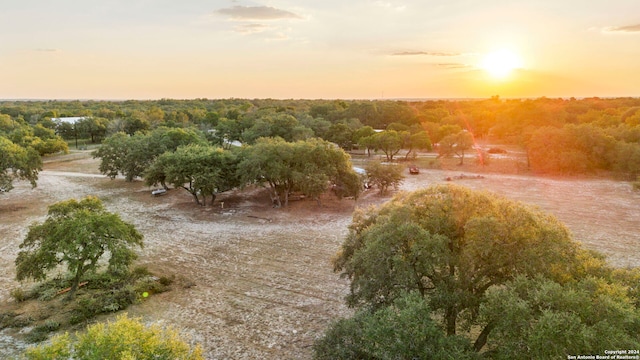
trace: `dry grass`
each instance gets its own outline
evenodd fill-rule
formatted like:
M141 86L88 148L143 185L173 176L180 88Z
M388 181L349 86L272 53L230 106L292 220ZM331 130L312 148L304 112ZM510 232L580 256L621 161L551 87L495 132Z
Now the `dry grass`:
M311 200L292 202L289 209L273 209L264 190L254 189L221 195L213 208L196 207L187 191L176 189L161 197L151 197L149 188L139 181L131 183L83 174L96 174L97 163L87 152L70 162L65 157L46 163L36 190L20 182L15 190L0 197L0 257L0 301L9 300L9 290L16 287L13 263L30 222L44 219L47 206L57 201L93 194L100 197L109 209L135 225L145 235L145 246L138 261L159 275L176 275L184 286L170 292L150 297L145 302L130 309L131 313L150 321L161 321L179 327L195 341L203 344L207 358L253 359L258 358L307 359L311 357L311 344L334 318L350 314L343 301L349 285L332 272L330 260L342 243L355 205L352 200L339 201L327 195L320 208ZM640 194L632 192L630 184L606 180L574 180L498 174L483 171L484 179L463 179L454 182L477 189L485 189L525 202L537 205L559 217L587 247L604 252L615 266L639 266L640 231ZM406 191L446 182L445 177L454 177L467 170L458 166L448 170L423 170L421 174L407 177L402 187ZM20 346L13 337L0 331L0 357L6 357ZM385 201L373 193L368 193L356 202L358 206Z

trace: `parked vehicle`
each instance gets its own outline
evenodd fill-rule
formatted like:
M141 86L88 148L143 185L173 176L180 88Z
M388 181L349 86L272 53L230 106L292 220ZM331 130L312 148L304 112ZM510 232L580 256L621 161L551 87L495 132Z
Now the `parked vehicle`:
M152 195L154 196L158 196L165 195L167 192L167 190L162 188L158 189L156 189L152 191Z

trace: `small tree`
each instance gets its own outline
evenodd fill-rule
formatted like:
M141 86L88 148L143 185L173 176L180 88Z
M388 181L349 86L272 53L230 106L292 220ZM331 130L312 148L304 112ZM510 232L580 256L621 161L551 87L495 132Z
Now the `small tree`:
M157 325L146 326L138 319L128 318L125 314L112 323L100 323L89 326L85 333L79 334L72 340L68 333L54 338L51 343L27 349L23 355L24 360L59 360L76 359L80 360L109 359L130 359L197 360L204 359L200 345L191 348L179 335L177 331L171 328L163 328Z
M410 154L416 150L424 150L422 149L431 150L432 148L431 142L428 134L424 131L420 131L412 134L405 132L403 135L404 145L403 147L408 149L408 150L405 156L405 160L408 160Z
M10 191L13 187L13 180L17 179L30 181L31 185L35 188L38 177L38 171L41 170L42 162L36 151L31 148L24 148L1 136L0 137L0 191Z
M21 280L29 278L36 280L46 280L47 272L64 263L74 276L68 298L73 298L83 275L89 271L95 271L102 256L108 256L108 270L117 273L125 272L129 265L137 257L131 247L142 246L142 236L132 225L122 221L118 215L106 211L100 200L91 196L79 201L73 199L57 203L49 207L48 216L44 223L32 225L23 243L19 246L21 250L16 259L16 279Z
M473 144L473 139L471 133L464 131L452 135L448 135L441 139L439 143L439 156L457 156L460 160L459 165L463 165L465 154L466 151L472 148Z
M380 150L384 152L388 161L393 161L393 157L402 149L403 142L402 138L402 134L394 130L387 130L377 133L372 136L373 140L373 148Z
M370 183L375 186L380 190L380 194L385 194L389 187L397 188L402 182L404 178L402 166L394 164L390 165L384 165L379 162L370 162L367 166L365 170Z

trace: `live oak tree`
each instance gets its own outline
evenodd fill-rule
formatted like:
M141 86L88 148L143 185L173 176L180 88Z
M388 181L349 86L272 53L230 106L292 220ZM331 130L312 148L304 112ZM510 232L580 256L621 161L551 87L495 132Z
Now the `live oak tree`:
M425 131L419 131L414 133L410 133L406 132L402 133L403 137L403 147L409 150L407 152L405 155L405 160L407 160L410 154L416 150L431 150L432 147L430 139L428 135Z
M363 309L357 312L353 317L339 320L333 323L322 337L316 341L313 348L314 352L314 359L319 360L391 359L447 359L466 360L479 359L478 355L473 351L468 340L461 336L446 336L442 331L437 322L432 319L432 312L425 300L417 292L403 295L395 300L389 306L373 311Z
M169 184L186 190L191 194L198 205L206 206L208 197L210 196L212 205L217 194L231 189L239 185L236 174L237 158L233 152L215 146L192 144L185 146L178 147L175 152L168 151L160 156L145 173L145 180L148 185L155 185L159 183L164 185Z
M137 133L131 136L121 132L115 134L104 140L101 147L93 153L93 157L102 159L99 166L100 172L113 179L119 174L124 175L127 181L133 181L136 177L141 177L157 157L168 151L175 151L180 145L199 144L203 145L207 143L203 134L196 129L187 129L160 127L148 133Z
M455 134L448 135L441 139L439 143L439 157L448 157L455 156L460 159L460 165L463 165L464 162L465 152L473 147L474 144L472 135L467 131L461 131Z
M0 136L0 191L10 191L13 187L13 180L28 180L34 188L37 184L38 174L42 166L42 162L40 157L34 149L29 147L25 148L16 144L4 137Z
M280 138L261 138L253 145L243 148L242 160L238 165L238 174L242 184L268 184L272 200L278 207L288 205L289 194L294 191L299 191L312 198L317 198L329 188L330 184L335 184L339 190L339 196L357 196L360 190L360 180L352 167L349 155L339 148L326 141L315 139L293 142L287 142Z
M598 269L605 271L598 276L592 276L562 284L540 276L531 278L521 275L512 280L488 290L479 314L483 321L491 322L493 329L482 352L475 351L467 334L447 335L443 332L426 300L416 291L403 294L389 305L375 310L361 309L352 317L336 321L314 345L315 359L423 359L468 359L507 360L519 358L552 360L580 354L603 354L608 349L638 349L640 345L640 310L634 300L634 291L637 287L640 272L623 269L616 270ZM631 282L620 281L614 273L623 273Z
M519 276L499 287L491 288L486 295L486 300L481 307L480 316L493 324L492 334L488 339L487 346L490 350L487 357L493 359L511 359L518 358L541 359L552 359L565 358L569 354L603 354L606 349L640 349L640 311L638 304L634 304L632 291L637 288L638 278L628 285L611 277L611 269L606 269L601 276L591 276L562 284L540 276L532 277ZM622 269L617 271L633 274L632 270Z
M388 161L392 161L394 156L402 149L403 143L402 134L394 130L386 130L372 135L372 147L376 149L384 152Z
M69 298L73 297L84 274L90 271L96 271L102 258L107 261L107 271L117 274L126 273L129 265L136 257L133 247L143 247L142 236L131 224L125 222L116 214L108 212L98 198L89 196L79 201L73 199L57 203L49 207L47 219L42 223L36 223L30 226L27 236L19 246L21 250L15 260L17 280L31 279L44 280L50 271L63 263L73 277Z
M519 276L539 276L561 283L577 279L591 261L589 255L572 240L568 230L557 219L534 208L486 193L476 192L455 185L441 185L410 193L400 193L381 207L356 212L347 237L334 261L334 269L350 280L351 284L347 301L350 306L378 309L387 306L404 293L417 292L442 322L442 326L447 336L453 336L462 328L475 327L477 335L473 346L477 350L482 349L495 325L491 319L479 317L488 290L505 284Z
M369 162L365 168L366 174L369 184L378 188L381 195L385 194L389 188L393 187L393 188L397 189L404 179L403 170L403 166L396 164L383 164L379 162Z

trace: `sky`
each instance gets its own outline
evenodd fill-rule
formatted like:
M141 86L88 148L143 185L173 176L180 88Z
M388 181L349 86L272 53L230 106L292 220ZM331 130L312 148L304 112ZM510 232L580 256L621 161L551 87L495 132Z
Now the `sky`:
M56 0L0 0L0 99L185 99L202 98L359 99L434 98L543 97L640 96L640 0L537 0L533 1L482 0L325 0L321 1L239 0ZM501 77L486 71L483 65L487 54L506 51L519 59L516 68Z

